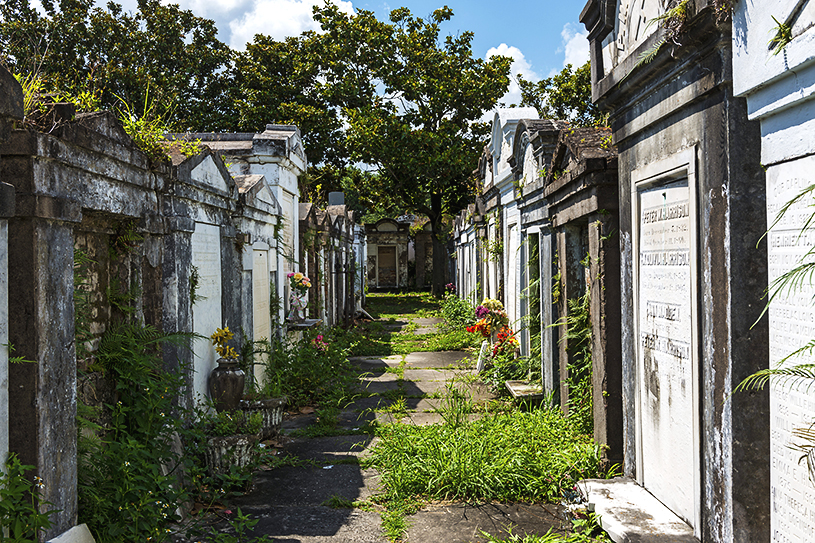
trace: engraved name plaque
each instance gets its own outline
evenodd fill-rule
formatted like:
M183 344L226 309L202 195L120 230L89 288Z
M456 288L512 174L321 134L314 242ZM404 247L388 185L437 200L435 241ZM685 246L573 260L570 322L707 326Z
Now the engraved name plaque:
M637 356L643 484L659 499L691 524L694 518L694 474L693 353L693 307L691 218L692 214L688 181L684 180L638 190L638 220L639 242L637 254L638 278L637 304L638 340Z
M799 441L791 434L795 428L808 428L815 419L815 387L808 390L806 381L801 387L792 387L790 381L776 380L770 386L771 478L771 542L800 542L811 541L815 530L815 484L809 479L805 464L798 464L802 454L789 446ZM785 291L774 299L769 310L770 352L770 365L774 366L797 349L806 345L815 338L815 305L812 300L815 293L811 277L807 277L800 288ZM815 229L800 231L813 211L811 195L788 209L781 221L773 227L768 235L769 284L777 278L798 265L815 244ZM807 187L815 182L815 156L793 161L767 169L767 196L768 224L773 224L781 208ZM789 359L787 365L812 363L812 356L802 356Z

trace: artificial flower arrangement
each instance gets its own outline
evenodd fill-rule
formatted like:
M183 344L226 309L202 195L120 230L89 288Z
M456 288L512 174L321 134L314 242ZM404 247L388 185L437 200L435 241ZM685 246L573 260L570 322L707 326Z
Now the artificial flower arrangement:
M233 347L227 345L227 342L234 338L234 334L227 327L215 329L217 330L212 334L211 339L220 358L233 359L239 358Z
M481 333L484 338L489 337L493 330L500 330L507 326L509 322L508 316L504 309L503 305L499 300L487 298L482 301L475 311L477 321L475 325L467 328L467 332L474 332Z
M303 274L299 272L291 272L286 275L290 281L290 286L293 292L296 292L300 294L305 294L311 286L310 279Z
M506 353L513 354L515 350L519 345L519 342L513 331L508 327L504 326L497 334L497 339L493 346L493 357L497 357L499 353Z

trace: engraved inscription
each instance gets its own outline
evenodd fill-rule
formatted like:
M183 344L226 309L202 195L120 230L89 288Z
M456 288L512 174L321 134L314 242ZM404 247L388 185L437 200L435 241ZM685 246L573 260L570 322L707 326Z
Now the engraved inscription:
M789 447L796 441L791 432L797 428L807 428L815 418L815 397L804 387L791 387L789 382L776 381L770 387L771 477L771 542L809 542L815 530L815 487L809 479L805 465L798 463L801 453ZM774 365L794 351L815 339L815 311L812 282L808 280L795 289L785 291L774 299L769 310L770 350L770 364ZM770 282L802 263L812 261L812 257L806 255L810 248L815 247L815 229L801 230L812 212L811 199L804 199L791 207L768 234L768 265ZM815 157L809 157L792 162L781 164L767 170L767 197L768 223L773 224L783 206L815 181L811 172L815 171ZM810 359L794 358L788 364L808 363Z
M689 522L694 518L693 471L694 467L693 410L692 288L690 227L691 212L687 180L639 191L638 304L639 345L638 354L643 472L643 483L656 497Z

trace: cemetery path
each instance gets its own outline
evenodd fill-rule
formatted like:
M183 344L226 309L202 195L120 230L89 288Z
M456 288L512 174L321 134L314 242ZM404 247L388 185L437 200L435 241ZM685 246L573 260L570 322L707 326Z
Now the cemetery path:
M460 377L473 373L475 364L468 352L422 352L384 357L356 357L350 360L359 372L360 394L340 412L335 430L325 435L309 438L306 430L316 422L317 413L306 411L286 416L280 440L283 454L297 458L293 464L258 473L252 493L235 499L231 505L259 520L254 530L255 536L268 535L277 543L387 543L380 516L381 507L369 501L380 491L377 471L361 467L358 460L367 454L376 438L364 432L372 420L384 423L396 420L410 424L432 424L442 420L436 411L446 386L453 378L469 387L476 401L492 398L484 385ZM545 533L551 526L559 530L567 526L557 505L434 503L426 506L408 518L407 542L412 543L461 543L486 541L481 532L504 536L511 525L516 533ZM436 322L422 322L423 329L433 326Z

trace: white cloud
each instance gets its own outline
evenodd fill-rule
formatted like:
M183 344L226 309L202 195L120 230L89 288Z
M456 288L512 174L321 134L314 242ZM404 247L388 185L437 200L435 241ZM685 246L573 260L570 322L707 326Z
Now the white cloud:
M581 26L571 23L567 23L563 28L561 34L563 42L563 46L557 52L565 52L565 58L563 64L564 68L568 64L572 64L573 68L579 67L586 63L590 57L589 44L587 39L588 31L584 29L580 30Z
M535 82L540 81L540 76L532 69L531 65L527 60L521 50L516 47L503 43L497 47L490 48L486 55L486 59L498 55L512 58L513 62L510 71L511 80L508 93L500 100L508 106L514 104L519 105L521 98L520 89L516 80L516 75L521 74L527 80Z
M296 36L307 30L319 30L319 26L312 17L312 6L317 5L322 5L326 3L306 0L253 0L251 8L247 9L242 16L229 21L228 25L230 32L229 42L232 48L243 50L247 42L251 42L256 34L268 35L277 40L281 40L289 36ZM352 2L348 1L336 2L340 10L346 13L354 13ZM229 4L241 4L242 0L231 0ZM193 0L202 4L206 4L206 0Z

